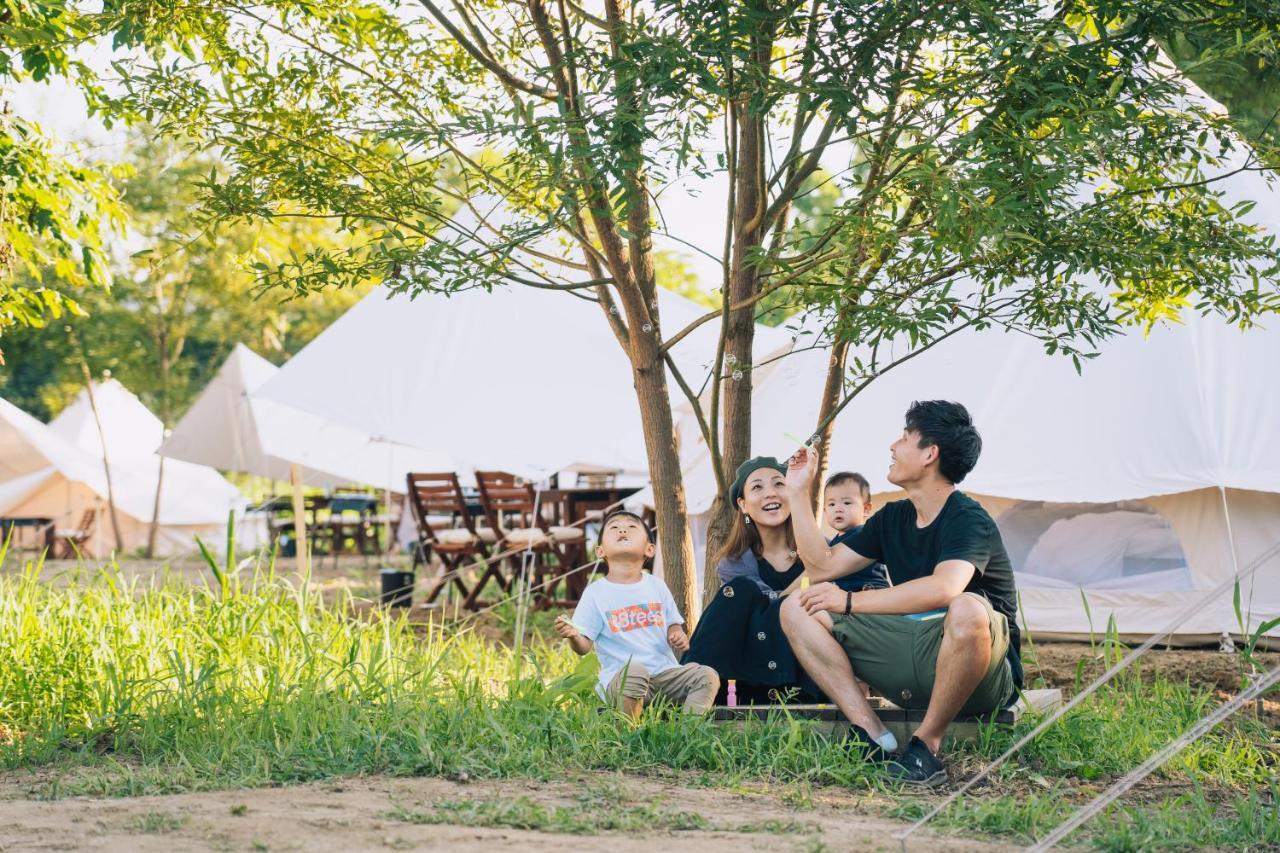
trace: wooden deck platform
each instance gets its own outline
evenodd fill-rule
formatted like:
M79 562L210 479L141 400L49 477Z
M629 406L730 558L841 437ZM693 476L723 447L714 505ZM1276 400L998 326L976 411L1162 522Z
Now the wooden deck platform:
M799 704L795 705L750 705L735 707L718 706L713 709L713 718L716 722L729 724L784 716L816 722L833 733L846 725L846 720L836 707L830 704ZM1062 691L1057 689L1025 691L1022 697L1011 707L986 715L957 718L948 729L947 738L957 740L971 739L977 736L979 724L992 721L1004 725L1013 725L1028 711L1049 713L1062 705ZM900 708L882 697L873 696L870 700L873 708L884 723L904 745L923 719L926 711Z

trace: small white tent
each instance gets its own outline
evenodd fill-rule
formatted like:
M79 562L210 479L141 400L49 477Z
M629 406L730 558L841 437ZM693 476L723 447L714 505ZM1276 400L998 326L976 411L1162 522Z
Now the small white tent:
M161 455L211 467L289 481L291 465L298 465L302 483L314 486L363 484L403 493L406 471L451 470L454 464L451 458L384 441L288 406L253 396L253 392L280 369L242 344L238 343L213 379L180 420L160 449Z
M49 517L60 529L76 528L88 509L97 512L95 534L89 545L98 556L116 547L107 510L107 486L100 441L85 391L49 426L0 399L0 515L11 517ZM95 396L107 441L117 513L126 550L145 547L153 511L160 459L154 452L164 430L158 419L116 381L95 385ZM157 552L167 554L193 550L195 534L216 542L230 512L242 510L245 501L238 491L214 470L173 460L165 464Z

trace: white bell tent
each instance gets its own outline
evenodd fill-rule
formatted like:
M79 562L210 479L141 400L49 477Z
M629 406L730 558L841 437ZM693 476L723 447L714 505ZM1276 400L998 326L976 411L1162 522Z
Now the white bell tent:
M648 471L639 410L628 361L597 305L564 294L518 286L412 298L376 288L264 383L254 397L319 414L323 419L394 442L451 456L457 469L504 469L539 479L558 471L595 468L634 471ZM707 322L671 348L673 357L692 385L700 387L717 345L717 325ZM664 334L672 335L709 309L661 289L658 296ZM774 350L789 338L783 331L759 327L760 351ZM671 381L673 399L681 393Z
M1038 636L1077 637L1104 630L1111 616L1124 635L1149 635L1235 573L1262 562L1241 588L1241 607L1250 626L1280 616L1280 445L1280 316L1262 316L1257 327L1244 332L1216 316L1200 317L1189 310L1182 324L1160 324L1146 336L1138 328L1104 343L1098 358L1086 361L1080 375L1066 357L1046 355L1038 340L998 331L962 332L884 373L855 398L835 421L827 471L858 470L871 481L876 505L901 496L885 481L890 443L901 434L905 412L913 400L946 399L968 406L983 437L982 458L960 488L982 501L998 522L1013 561L1026 624ZM827 367L826 349L798 349L754 375L753 452L786 456L796 444L784 434L807 436L817 422L819 398ZM1224 203L1258 202L1248 218L1263 230L1280 236L1280 194L1258 172L1244 170L1223 180ZM695 540L702 537L716 484L701 440L686 445L685 479ZM1202 642L1240 631L1231 593L1207 604L1179 630L1182 642Z
M828 471L855 470L869 478L877 505L902 496L886 480L890 443L901 434L905 410L916 399L955 399L968 407L983 437L982 458L960 488L984 503L1000 525L1015 568L1027 626L1038 635L1081 635L1104 629L1111 614L1124 634L1153 633L1197 598L1280 543L1280 413L1280 329L1241 331L1215 318L1188 317L1182 326L1158 326L1147 338L1137 331L1108 342L1079 376L1067 358L1046 356L1038 343L1028 337L991 331L960 334L877 378L837 417L829 450ZM757 381L753 409L755 452L785 455L795 446L783 434L806 435L815 423L827 353L815 350L790 354ZM1241 591L1252 625L1280 615L1280 554L1272 554ZM1201 610L1182 630L1185 639L1208 640L1238 629L1230 594ZM704 450L685 469L691 515L708 512L716 486Z
M107 504L108 494L101 442L85 391L48 426L10 404L0 400L0 515L7 517L50 517L59 530L76 530L91 510L95 515L89 548L100 557L116 547ZM95 386L94 396L102 422L111 469L113 491L124 547L130 550L145 547L152 518L160 460L154 452L163 435L163 424L133 395L113 379ZM165 463L156 552L169 554L193 551L197 534L213 545L221 541L229 513L242 511L246 501L236 488L211 468L172 460Z
M649 468L630 364L601 309L587 291L554 291L587 277L572 248L550 235L529 238L539 223L511 210L501 198L485 195L468 200L437 237L463 266L501 261L505 285L409 296L378 287L315 339L261 386L254 396L318 415L325 421L396 443L451 457L453 469L465 474L475 469L507 470L539 481L559 471L609 470L644 474ZM692 387L700 389L718 345L718 323L704 323L671 348L670 356ZM709 311L705 307L660 287L656 293L661 326L645 331L668 338ZM756 352L771 352L790 338L779 330L758 326ZM684 398L668 374L672 400ZM552 288L530 286L529 280Z
M180 420L159 450L163 456L222 469L289 482L293 465L298 466L302 484L326 487L349 484L364 484L396 492L405 491L405 472L450 470L454 463L449 457L382 440L303 411L252 395L280 369L242 344L238 343L212 380Z

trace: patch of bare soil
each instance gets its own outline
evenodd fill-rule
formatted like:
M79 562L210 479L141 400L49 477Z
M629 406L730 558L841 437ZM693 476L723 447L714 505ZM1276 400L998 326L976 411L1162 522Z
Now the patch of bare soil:
M1220 700L1227 700L1240 692L1246 671L1239 655L1208 649L1168 649L1154 648L1143 655L1134 665L1141 677L1150 681L1158 675L1172 682L1184 682L1213 690ZM1029 682L1042 677L1048 686L1063 689L1065 695L1070 696L1076 688L1078 678L1080 687L1086 685L1109 667L1100 646L1095 648L1086 643L1037 643L1033 655L1024 647ZM1263 722L1274 729L1280 728L1280 699L1270 698L1261 702ZM1261 670L1265 671L1280 664L1280 652L1259 652L1254 655ZM1258 703L1252 703L1248 712L1257 713Z
M1187 681L1194 686L1205 686L1232 694L1239 690L1243 672L1240 657L1236 654L1204 649L1170 649L1154 648L1143 655L1135 665L1145 678L1152 678L1159 674L1173 682ZM1043 676L1048 685L1070 691L1075 687L1078 662L1083 661L1082 676L1085 684L1106 670L1108 664L1099 645L1096 650L1086 643L1036 643L1034 658L1024 646L1024 655L1027 659L1028 676L1032 679ZM1280 664L1280 652L1264 652L1255 654L1264 670Z
M73 798L51 801L22 800L29 784L14 773L0 779L0 850L72 850L336 850L439 849L484 851L517 847L524 850L595 849L646 851L670 845L709 851L838 849L843 850L897 850L897 841L891 836L905 824L866 815L865 795L822 789L798 804L767 790L729 791L686 787L658 780L601 773L548 784L489 781L465 783L440 779L370 777L290 787L113 799ZM642 804L698 815L707 820L707 829L678 829L660 819L653 826L617 832L575 833L524 827L419 822L423 816L487 813L486 809L514 803L535 804L542 809L611 809L611 796L623 801L622 810ZM932 853L1007 849L996 845L923 833L918 844ZM583 799L584 788L608 793Z

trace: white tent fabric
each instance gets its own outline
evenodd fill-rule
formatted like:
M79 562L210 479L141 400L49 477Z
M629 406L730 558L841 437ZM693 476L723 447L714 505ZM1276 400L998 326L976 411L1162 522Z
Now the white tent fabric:
M108 457L117 456L121 459L132 459L153 455L163 437L163 423L141 401L116 380L109 379L94 385L94 398L102 424L102 436L100 438L92 407L86 390L82 390L73 401L49 423L50 430L81 449L100 456L103 440L106 444Z
M104 554L116 546L107 513L107 486L100 441L85 392L48 426L0 399L0 517L51 517L59 529L76 528L88 509L99 513L91 546L94 554ZM160 458L154 454L164 427L134 396L115 381L95 385L95 396L108 444L117 513L126 550L145 547L152 515ZM178 461L166 462L156 550L162 555L193 550L195 534L218 543L229 513L241 511L246 503L238 491L214 470Z
M1280 336L1263 328L1245 333L1215 318L1188 317L1182 326L1159 325L1146 337L1135 331L1102 344L1100 357L1089 362L1080 376L1066 358L1046 356L1038 342L1024 336L994 331L962 333L877 378L837 417L832 440L833 463L856 460L876 492L893 488L885 480L889 444L901 434L903 413L915 399L954 399L965 403L983 429L983 459L963 485L974 492L1028 500L1108 502L1219 486L1266 491L1280 490L1280 446L1268 438L1280 419L1280 379L1270 367L1280 358ZM752 426L757 452L783 454L795 445L784 434L807 436L815 424L828 353L812 349L786 356L772 373L756 381ZM690 512L705 512L714 496L714 481L703 473L690 475Z
M597 305L563 294L517 286L501 289L411 298L375 289L262 385L255 397L315 413L326 420L399 443L451 456L457 468L504 469L539 477L580 465L642 472L648 468L639 411L628 362ZM708 322L673 347L671 355L693 386L700 386L717 347L716 325ZM658 296L664 332L670 336L708 310L667 290ZM786 333L762 326L756 333L762 353L775 349L787 339ZM673 397L681 392L671 382Z
M280 369L239 343L160 448L161 455L211 467L288 481L291 465L297 464L303 484L326 487L345 484L363 484L398 492L404 492L406 471L452 470L453 459L380 439L279 403L255 397L252 393Z

